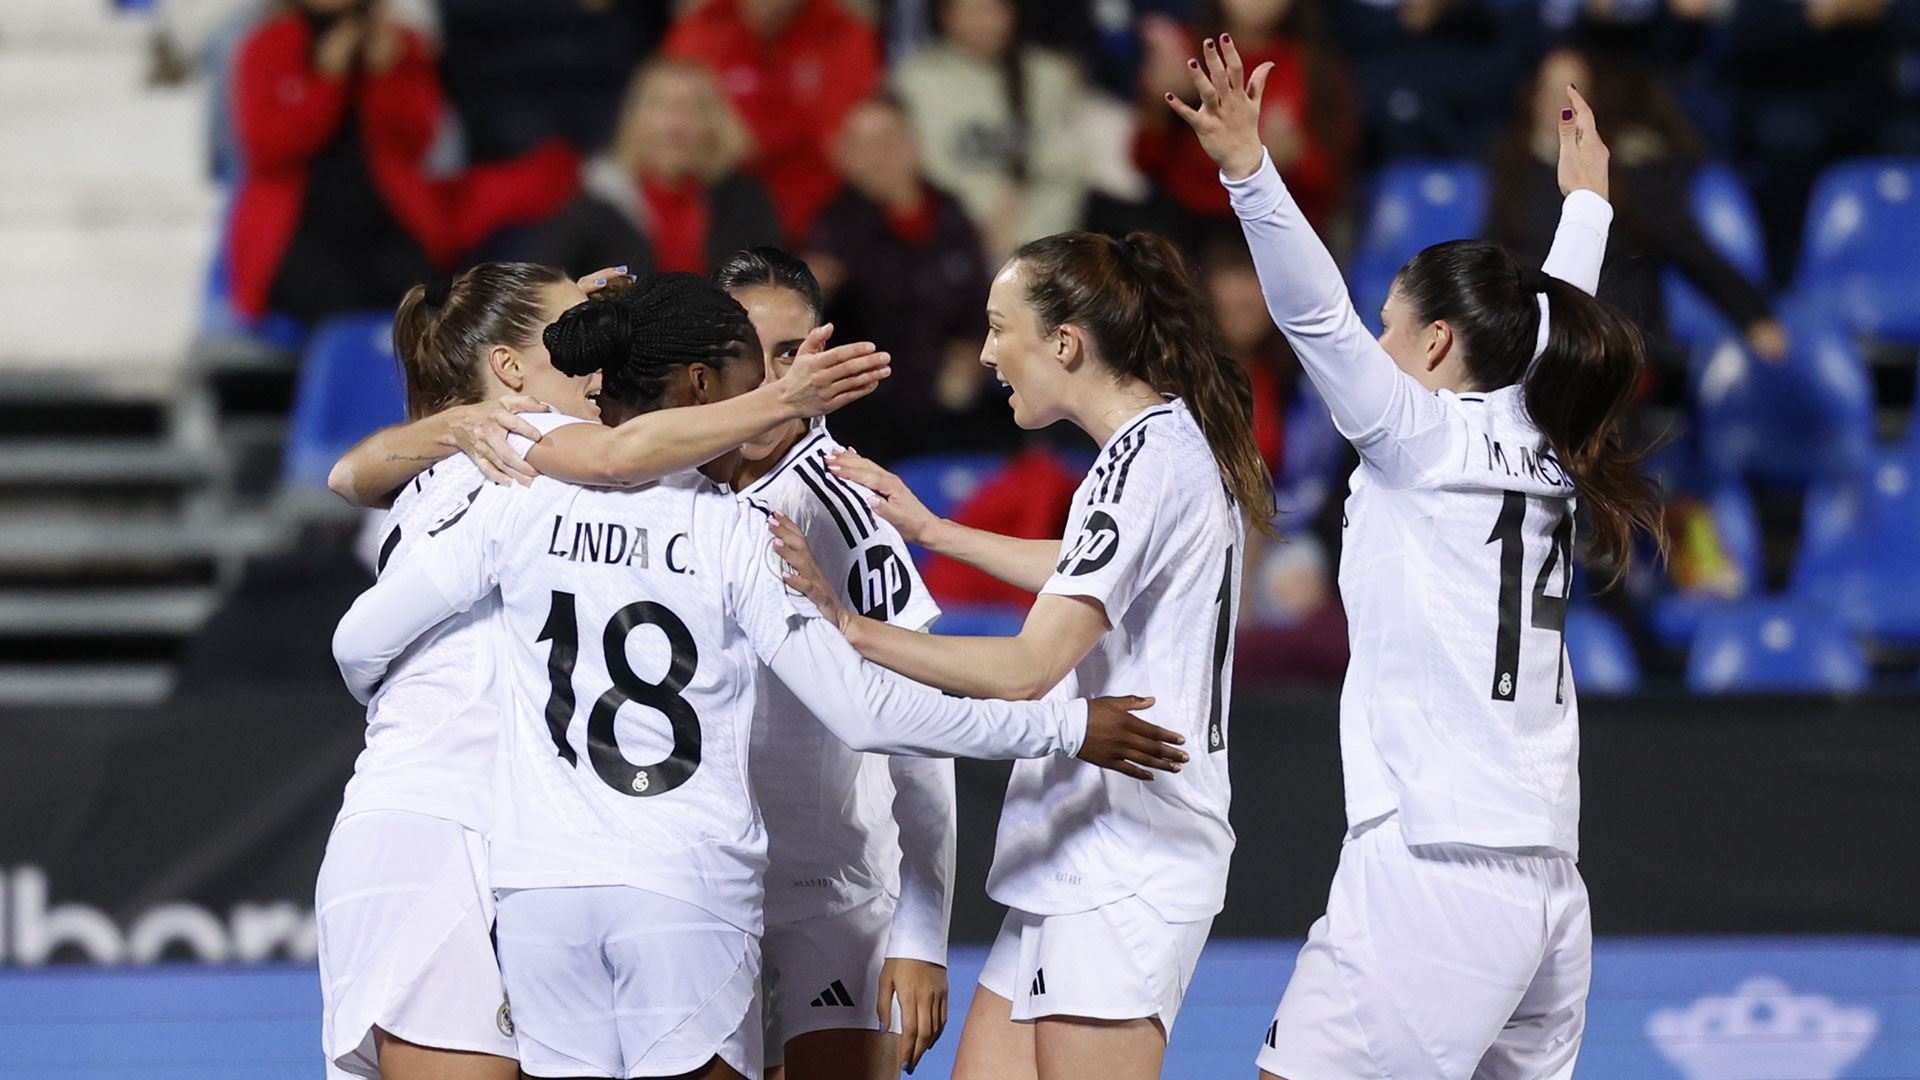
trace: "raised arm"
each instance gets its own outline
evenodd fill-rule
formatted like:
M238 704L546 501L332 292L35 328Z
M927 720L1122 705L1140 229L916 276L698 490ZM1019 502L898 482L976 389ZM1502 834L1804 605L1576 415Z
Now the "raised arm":
M871 505L875 512L898 529L907 542L972 566L1015 587L1037 593L1052 573L1060 552L1059 539L1036 540L1011 537L967 526L932 514L899 477L853 451L838 452L829 459L829 468L837 475L872 490L877 498Z
M1608 200L1610 153L1597 133L1591 108L1574 87L1567 87L1569 108L1563 110L1559 130L1558 179L1565 199L1552 246L1541 267L1544 273L1572 284L1591 295L1597 293L1613 212Z
M1355 311L1338 266L1286 188L1259 138L1260 103L1272 64L1263 64L1247 79L1236 47L1208 39L1204 44L1205 67L1189 61L1202 101L1197 110L1168 93L1168 104L1187 121L1218 165L1250 248L1271 316L1290 342L1344 437L1358 441L1377 430L1401 396L1419 388L1376 342Z

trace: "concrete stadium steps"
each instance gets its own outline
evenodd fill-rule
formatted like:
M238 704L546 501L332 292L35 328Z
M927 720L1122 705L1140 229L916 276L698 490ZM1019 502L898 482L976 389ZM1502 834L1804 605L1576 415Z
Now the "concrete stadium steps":
M172 692L176 659L217 609L249 558L284 543L290 529L269 505L242 509L233 497L235 466L221 439L212 392L204 379L178 379L140 387L77 376L10 372L0 383L0 407L12 421L0 427L0 657L0 705L153 702Z

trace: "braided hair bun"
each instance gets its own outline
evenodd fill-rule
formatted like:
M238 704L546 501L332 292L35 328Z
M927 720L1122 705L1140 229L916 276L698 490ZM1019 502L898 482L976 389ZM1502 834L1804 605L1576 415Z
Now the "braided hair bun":
M731 296L703 276L678 272L655 272L615 297L576 305L545 330L544 339L556 369L575 377L602 371L602 393L633 409L655 408L674 369L699 362L718 369L734 358L745 344L749 356L759 356L759 343L746 312Z

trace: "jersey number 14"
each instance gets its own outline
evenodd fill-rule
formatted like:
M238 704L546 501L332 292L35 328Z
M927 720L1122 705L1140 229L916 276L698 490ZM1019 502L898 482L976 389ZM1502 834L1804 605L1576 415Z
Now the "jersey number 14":
M697 713L683 694L698 665L698 650L692 634L680 618L661 604L642 600L622 607L611 617L602 634L603 659L614 684L597 698L588 716L588 756L595 773L607 786L624 795L644 797L663 794L687 782L701 762L701 732ZM548 618L536 640L552 642L548 663L550 694L545 710L546 724L559 756L577 766L577 755L567 737L576 709L573 679L579 648L575 594L554 590ZM674 744L668 756L657 763L637 765L624 758L615 736L615 719L621 706L630 703L652 708L668 719ZM633 671L626 654L627 636L642 626L654 626L664 634L671 649L668 670L659 682L648 682Z
M1521 654L1524 556L1524 526L1529 496L1519 492L1505 492L1501 511L1487 542L1500 544L1500 580L1492 698L1510 702L1516 699ZM1559 667L1555 699L1556 705L1564 702L1565 658L1564 631L1568 602L1571 593L1573 520L1566 498L1543 499L1557 516L1547 552L1531 591L1531 628L1548 630L1558 635ZM1556 568L1562 572L1561 590L1557 594L1549 590Z

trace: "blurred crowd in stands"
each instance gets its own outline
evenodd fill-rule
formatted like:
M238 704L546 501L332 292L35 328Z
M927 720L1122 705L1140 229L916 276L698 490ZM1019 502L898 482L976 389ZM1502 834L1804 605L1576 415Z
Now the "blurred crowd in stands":
M1801 288L1822 176L1856 158L1888 160L1868 194L1920 214L1886 179L1920 174L1919 0L636 0L154 0L166 50L216 86L214 168L233 188L219 279L240 318L311 327L339 313L389 307L411 282L484 258L532 258L580 273L617 263L701 272L738 247L776 242L804 255L823 283L840 340L871 338L894 354L894 375L881 393L833 421L843 440L956 494L956 513L1003 531L1056 535L1088 448L1019 432L977 360L988 279L1019 243L1071 228L1161 231L1181 243L1210 287L1225 351L1247 364L1255 384L1259 441L1279 484L1287 542L1249 559L1248 648L1293 671L1338 675L1345 650L1334 585L1344 479L1353 461L1272 325L1214 168L1160 96L1194 94L1186 63L1201 36L1228 31L1251 63L1274 62L1263 112L1264 141L1310 219L1349 264L1363 315L1371 319L1409 245L1478 232L1538 261L1550 243L1560 201L1552 160L1566 84L1589 96L1613 153L1616 217L1601 293L1639 318L1656 362L1645 393L1649 441L1672 500L1675 559L1601 604L1637 641L1631 660L1689 640L1718 599L1786 590L1804 571L1816 487L1837 506L1892 435L1885 417L1909 408L1912 364L1890 322L1863 329ZM1836 456L1779 443L1760 420L1705 416L1703 397L1809 418L1833 395L1830 348L1843 348L1870 400L1837 404ZM949 602L1011 599L958 572L940 586ZM1702 434L1745 419L1747 457Z

